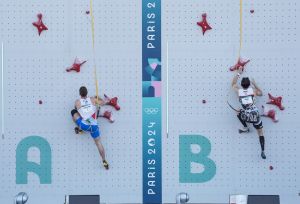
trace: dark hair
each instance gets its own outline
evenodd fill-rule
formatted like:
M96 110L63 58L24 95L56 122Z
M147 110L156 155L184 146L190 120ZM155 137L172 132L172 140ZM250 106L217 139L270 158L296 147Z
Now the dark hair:
M80 87L79 92L80 96L82 97L86 97L88 92L87 88L85 86L81 86L83 87Z
M250 79L247 77L243 77L241 81L241 86L245 89L247 89L250 85Z

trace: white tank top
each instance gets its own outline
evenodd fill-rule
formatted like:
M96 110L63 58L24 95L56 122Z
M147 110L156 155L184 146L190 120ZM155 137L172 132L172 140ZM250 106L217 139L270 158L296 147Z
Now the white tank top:
M254 104L254 91L252 87L247 88L249 89L239 89L238 91L239 99L241 103L244 108L251 106Z
M89 97L85 99L80 99L81 107L78 111L83 120L83 121L85 124L96 125L97 123L96 113L97 109L95 105L92 104L90 97Z

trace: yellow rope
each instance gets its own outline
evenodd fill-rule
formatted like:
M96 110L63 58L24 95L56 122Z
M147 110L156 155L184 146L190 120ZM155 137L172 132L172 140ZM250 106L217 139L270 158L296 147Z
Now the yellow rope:
M91 22L92 36L92 38L93 50L94 48L95 43L94 38L95 40L94 31L94 22L93 7L93 0L90 0L90 8Z
M240 0L240 36L239 51L239 58L240 58L242 46L242 39L243 41L242 36L243 32L242 34L243 29L242 24L243 26L243 0Z
M93 0L90 0L90 8L91 22L92 38L93 52L94 68L94 74L95 82L96 92L96 96L99 100L99 94L98 90L99 92L98 83L97 72L95 58L95 32L94 23L93 6Z

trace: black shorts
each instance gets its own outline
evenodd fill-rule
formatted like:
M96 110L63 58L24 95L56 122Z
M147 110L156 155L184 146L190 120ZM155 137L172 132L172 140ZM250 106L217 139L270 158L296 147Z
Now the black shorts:
M261 119L258 109L254 106L252 107L247 109L243 109L239 112L238 116L239 118L247 123L251 123L253 124L254 128L259 129L263 128L262 120Z
M256 129L262 129L263 128L263 124L261 120L260 119L259 123L253 123L253 127Z

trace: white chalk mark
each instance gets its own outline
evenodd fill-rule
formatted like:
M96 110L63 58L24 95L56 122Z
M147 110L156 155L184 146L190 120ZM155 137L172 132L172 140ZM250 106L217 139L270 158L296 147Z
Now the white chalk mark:
M167 51L166 56L167 60L166 65L166 127L167 137L168 139L169 131L169 49L168 40L167 43Z
M2 139L4 139L4 113L5 115L4 110L4 45L2 41L1 46L1 118L2 126L1 124L2 129L1 134L2 132Z

